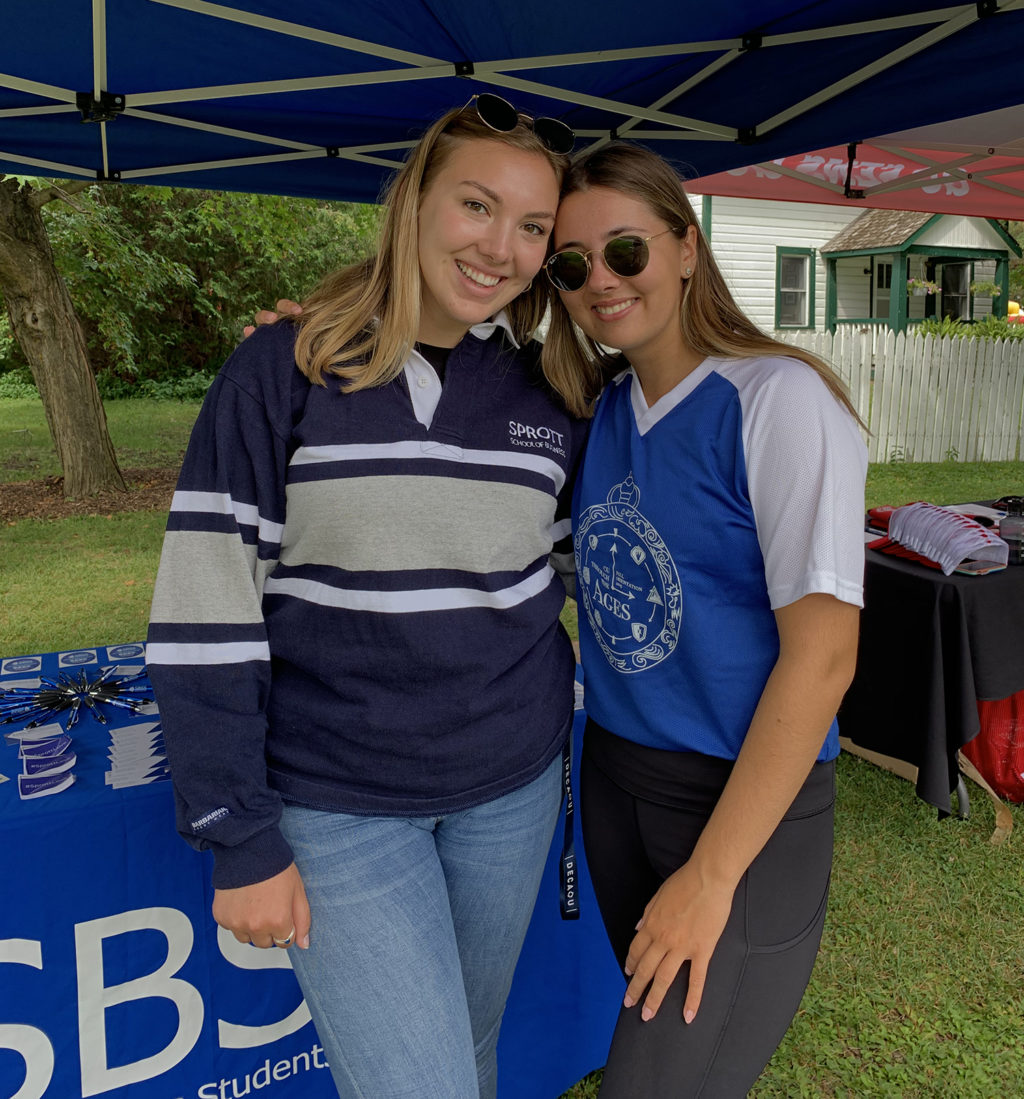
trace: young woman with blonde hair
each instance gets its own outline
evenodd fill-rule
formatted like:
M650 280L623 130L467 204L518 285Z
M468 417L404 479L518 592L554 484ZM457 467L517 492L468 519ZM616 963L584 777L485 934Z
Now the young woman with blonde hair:
M374 258L327 278L295 321L261 329L235 351L213 385L196 425L172 507L153 603L147 662L159 701L177 797L179 830L192 845L214 852L214 917L241 942L288 948L341 1095L474 1099L495 1094L495 1049L503 1007L534 902L561 798L560 756L572 722L574 655L558 619L566 589L549 561L555 542L567 537L570 488L584 429L545 382L531 338L548 293L540 277L573 134L554 120L528 118L495 96L483 95L430 126L389 189L380 249Z
M600 1091L602 1099L661 1097L736 1099L745 1096L790 1024L811 973L825 915L831 859L837 707L853 674L862 591L865 448L843 388L824 364L759 332L735 306L672 167L642 147L613 143L575 163L565 179L547 272L558 294L542 358L550 381L568 390L575 411L587 409L604 382L575 489L573 521L587 728L584 740L581 810L588 862L608 934L629 981Z

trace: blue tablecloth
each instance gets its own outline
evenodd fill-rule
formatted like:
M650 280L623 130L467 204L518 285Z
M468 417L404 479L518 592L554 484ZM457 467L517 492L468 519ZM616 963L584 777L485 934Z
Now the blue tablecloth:
M29 801L18 800L18 746L0 742L0 819L3 904L0 908L0 1098L51 1099L98 1095L122 1099L233 1099L258 1092L270 1099L316 1099L335 1095L315 1032L284 951L257 951L237 943L212 922L209 858L195 853L175 834L169 781L115 790L106 782L111 727L157 720L120 711L106 727L86 713L73 729L76 782L60 794ZM603 934L579 839L581 919L563 923L558 912L559 827L507 1010L499 1048L499 1099L553 1099L603 1062L624 985ZM142 665L143 646L126 645L0 661L0 686L76 667L94 675L102 665Z

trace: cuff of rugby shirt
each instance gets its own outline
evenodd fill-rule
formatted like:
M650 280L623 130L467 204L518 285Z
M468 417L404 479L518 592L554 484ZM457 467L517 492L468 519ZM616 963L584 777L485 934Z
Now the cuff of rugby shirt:
M276 825L252 836L240 844L230 846L210 845L214 855L212 882L215 889L233 889L262 882L285 870L294 860L292 849Z

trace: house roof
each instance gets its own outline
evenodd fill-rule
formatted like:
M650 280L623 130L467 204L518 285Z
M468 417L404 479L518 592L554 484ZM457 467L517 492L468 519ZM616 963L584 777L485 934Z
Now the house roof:
M936 215L929 213L873 209L863 212L821 248L822 253L857 251L900 247Z

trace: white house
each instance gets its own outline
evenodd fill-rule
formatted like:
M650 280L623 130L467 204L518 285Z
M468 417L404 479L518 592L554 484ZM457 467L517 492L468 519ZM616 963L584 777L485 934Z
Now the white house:
M1010 256L1021 256L1021 249L996 220L961 216L857 209L834 205L690 194L693 204L719 264L739 305L762 329L780 331L876 324L903 331L908 324L925 318L949 316L971 321L993 312L1005 315Z

